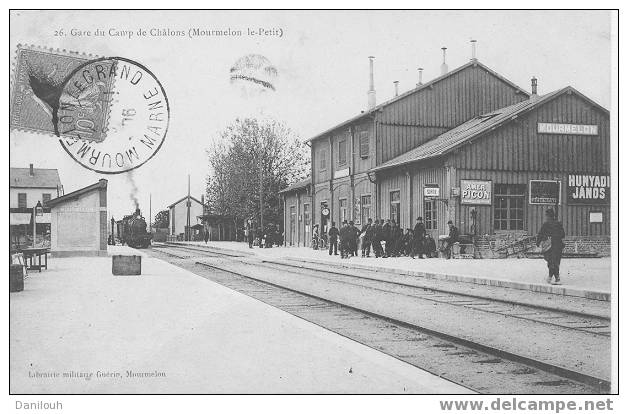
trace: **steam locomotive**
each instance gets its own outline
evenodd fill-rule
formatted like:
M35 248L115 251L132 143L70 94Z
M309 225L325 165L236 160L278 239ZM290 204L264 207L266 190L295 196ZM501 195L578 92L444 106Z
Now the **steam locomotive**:
M134 213L123 217L123 219L116 222L118 238L122 244L126 244L130 247L135 248L145 248L151 245L152 234L146 231L147 225L145 219L141 215L140 209L138 207Z

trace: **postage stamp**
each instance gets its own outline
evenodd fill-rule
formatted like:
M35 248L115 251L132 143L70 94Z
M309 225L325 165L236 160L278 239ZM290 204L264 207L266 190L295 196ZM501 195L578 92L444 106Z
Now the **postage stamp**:
M30 46L18 45L14 78L11 93L10 125L12 129L69 137L75 137L96 142L105 140L109 106L105 103L106 96L99 92L112 90L114 78L108 78L108 84L94 82L75 96L64 93L64 86L69 75L83 64L95 58L94 56L63 51L56 51ZM77 121L73 128L68 128L62 131L58 131L58 108L69 105L76 105L82 107L82 119Z
M11 103L10 124L12 129L42 133L58 137L61 146L76 162L93 171L108 174L122 173L137 168L153 157L163 144L168 128L170 112L167 96L159 80L143 65L130 59L119 57L95 58L90 56L19 46Z

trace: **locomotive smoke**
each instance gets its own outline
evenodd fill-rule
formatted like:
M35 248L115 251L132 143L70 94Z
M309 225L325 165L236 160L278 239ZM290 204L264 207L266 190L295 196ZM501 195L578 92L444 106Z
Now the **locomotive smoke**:
M133 201L134 205L134 210L138 209L139 207L139 203L137 195L138 193L138 189L134 179L134 172L130 170L127 174L127 178L129 182L131 185L131 191L129 195L130 199Z

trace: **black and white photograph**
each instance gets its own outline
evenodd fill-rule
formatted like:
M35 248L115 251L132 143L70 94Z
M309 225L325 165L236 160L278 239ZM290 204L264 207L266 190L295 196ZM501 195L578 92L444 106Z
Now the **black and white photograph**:
M618 59L619 10L306 10L284 9L212 10L60 10L10 9L9 13L8 176L9 283L7 341L9 412L103 412L115 396L270 395L326 396L413 395L406 412L526 411L542 413L619 411L619 270L619 200ZM78 396L92 396L100 407L78 409ZM151 399L157 413L182 411ZM116 412L148 412L133 406L116 406Z

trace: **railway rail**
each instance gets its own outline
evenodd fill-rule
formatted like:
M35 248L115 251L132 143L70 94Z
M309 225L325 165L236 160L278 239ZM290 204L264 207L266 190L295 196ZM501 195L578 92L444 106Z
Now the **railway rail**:
M199 247L175 245L155 245L151 250L152 254L206 278L269 304L311 322L480 393L553 394L593 394L609 392L610 384L607 379L504 350L458 336L449 332L440 331L366 309L348 302L335 300L329 295L318 294L264 277L263 273L298 275L303 278L332 283L425 301L444 304L537 324L554 325L581 335L591 335L604 338L607 334L603 327L607 322L600 318L543 308L539 309L522 305L463 295L382 280L380 276L361 271L362 276L320 265L308 264L305 269L303 264L274 260L261 261L235 253Z

